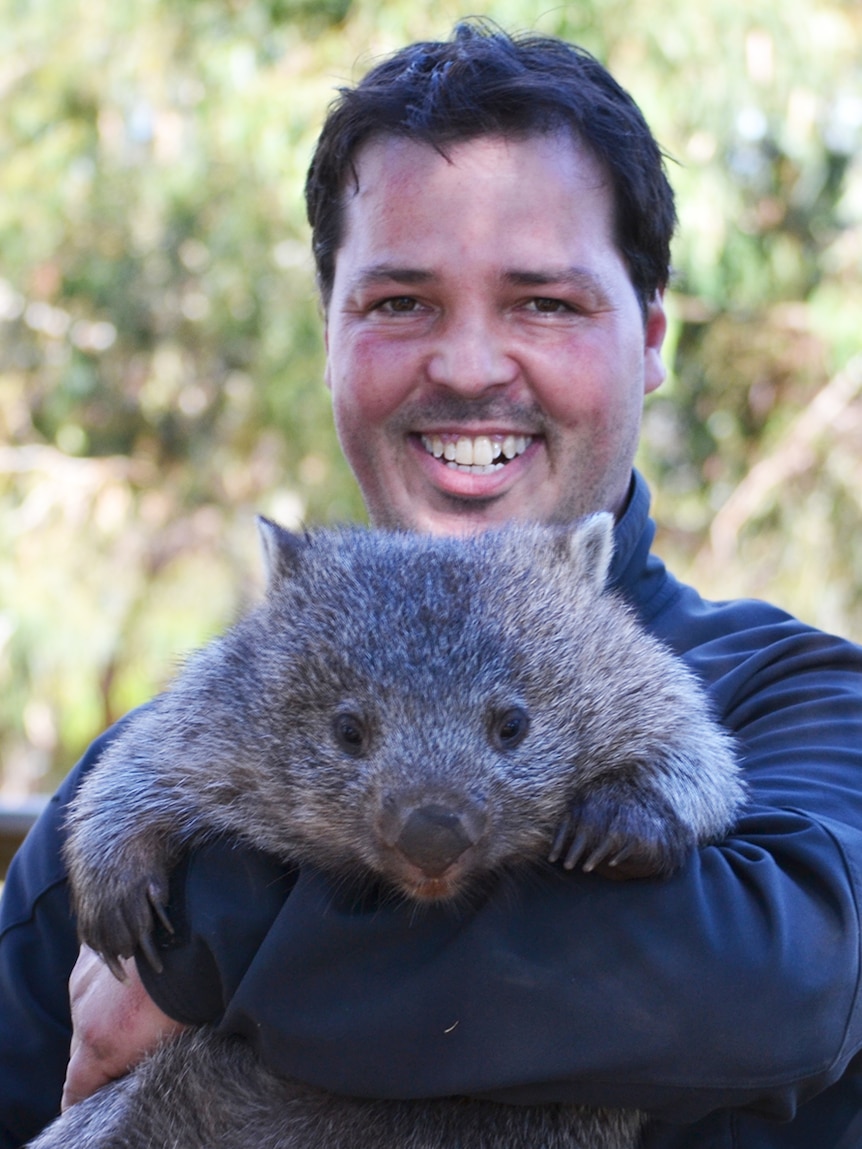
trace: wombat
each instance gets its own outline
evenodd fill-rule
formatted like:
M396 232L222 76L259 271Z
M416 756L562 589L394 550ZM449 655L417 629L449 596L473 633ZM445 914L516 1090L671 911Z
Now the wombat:
M558 863L617 877L669 875L695 847L727 832L745 795L730 741L710 716L703 690L681 662L637 624L628 608L605 586L612 548L612 517L600 513L568 528L514 526L461 539L347 528L296 536L263 519L260 523L270 580L263 603L193 658L175 682L118 737L81 788L70 818L66 853L81 938L112 963L140 948L158 963L150 938L154 914L164 916L169 870L184 850L207 837L230 834L288 862L313 863L341 879L373 881L415 903L454 901L514 868ZM269 1073L244 1041L201 1028L166 1044L130 1075L70 1110L31 1144L39 1149L138 1149L453 1149L633 1149L643 1125L641 1113L560 1105L521 1107L467 1099L387 1102L342 1098Z

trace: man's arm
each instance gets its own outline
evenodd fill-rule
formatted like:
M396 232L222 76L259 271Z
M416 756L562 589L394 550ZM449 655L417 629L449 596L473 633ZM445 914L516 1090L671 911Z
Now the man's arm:
M180 916L173 942L187 959L192 991L186 1004L180 978L174 1003L162 1009L145 993L133 962L126 963L127 982L120 982L90 952L80 953L69 897L68 883L61 855L66 810L81 781L124 725L124 719L95 741L58 790L11 863L0 905L0 1149L18 1149L59 1113L61 1103L70 1104L122 1073L181 1025L218 1019L226 993L221 976L231 983L238 980L290 887L290 871L261 856L236 854L224 867L218 858L212 864L212 879L225 907L234 915L242 907L244 928L205 911L206 897L200 897L197 923L205 938L204 946L186 945ZM223 976L207 959L211 937L228 926ZM75 1037L72 1030L70 988L74 1005ZM185 880L181 866L176 881ZM209 983L210 993L200 992Z
M179 865L172 876L171 933L158 925L157 940L174 976L160 977L142 955L122 962L126 980L118 981L94 952L83 946L70 981L73 1030L71 1054L63 1096L63 1108L87 1096L104 1084L124 1074L162 1040L188 1025L219 1021L230 986L237 985L292 886L295 875L290 868L261 854L240 850L233 843L215 842L205 845ZM190 936L187 901L194 904L198 934ZM242 928L235 932L237 907L244 907ZM145 985L155 989L163 1009L150 996Z
M0 905L0 1146L4 1149L18 1149L59 1113L72 1036L68 981L80 953L61 854L66 807L87 770L99 759L105 747L122 727L122 722L95 741L49 803L10 865ZM148 1049L153 1044L153 1013L143 1035L131 1036L137 1022L150 1008L141 996L135 1010L126 1002L122 1015L132 1028L116 1027L117 1013L99 1004L84 1024L83 1044L78 1048L68 1087L71 1095L82 1094L109 1079L117 1062L129 1060L130 1052L107 1053L93 1026L111 1030L108 1040ZM84 959L77 970L75 992L92 1004L97 981L103 981L108 995L124 1001L126 991L106 970Z
M753 802L726 844L704 849L671 880L620 883L549 869L518 881L503 879L458 910L349 902L345 890L307 867L239 982L224 981L224 1026L249 1035L273 1067L340 1092L395 1098L469 1092L519 1101L555 1100L640 1107L686 1123L717 1107L741 1107L788 1119L798 1105L839 1078L862 1042L862 1014L858 997L862 834L862 663L855 647L767 622L770 633L734 644L705 644L698 666L740 743ZM240 926L225 931L233 944Z
M503 882L473 904L468 921L439 911L412 916L409 907L368 906L358 913L323 876L306 870L229 1004L224 1024L254 1038L273 1067L340 1092L397 1097L466 1093L526 1102L551 1100L646 1108L671 1120L694 1121L714 1107L744 1106L787 1119L801 1100L837 1079L860 1040L856 1005L860 918L840 847L798 814L776 819L772 813L747 816L741 837L722 849L708 848L681 875L667 882L612 883L582 875L537 875L519 887Z
M164 1038L181 1031L184 1027L157 1007L144 989L133 960L121 961L125 976L122 982L113 975L98 955L83 946L70 978L69 989L73 1032L62 1100L62 1110L89 1096L102 1086L124 1074Z
M84 776L123 726L122 721L94 742L54 796L11 863L0 905L0 1148L18 1149L58 1114L62 1100L66 1106L123 1073L168 1034L180 1028L145 994L132 963L127 963L128 980L121 984L91 951L80 951L62 858L63 830L67 806ZM75 1017L75 1037L72 1033L72 1011Z

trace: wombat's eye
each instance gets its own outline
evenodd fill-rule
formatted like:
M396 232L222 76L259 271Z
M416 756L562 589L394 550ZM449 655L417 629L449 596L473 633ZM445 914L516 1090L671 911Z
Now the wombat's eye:
M361 755L367 747L367 732L361 719L354 714L347 712L336 714L333 723L333 731L337 745L345 752L353 756Z
M523 741L529 729L529 717L526 711L519 707L514 707L498 714L492 725L492 739L499 749L506 750L513 749Z

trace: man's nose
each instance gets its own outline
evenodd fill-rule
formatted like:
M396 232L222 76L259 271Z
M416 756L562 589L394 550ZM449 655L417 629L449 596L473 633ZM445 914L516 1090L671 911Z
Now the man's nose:
M511 352L503 318L475 312L470 314L451 318L439 331L437 341L430 354L427 365L428 378L434 383L467 396L480 394L490 389L508 386L518 378L519 366Z

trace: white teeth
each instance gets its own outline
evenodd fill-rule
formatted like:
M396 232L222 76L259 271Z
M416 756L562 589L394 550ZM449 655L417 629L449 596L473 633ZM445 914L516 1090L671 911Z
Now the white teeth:
M524 453L532 441L532 436L507 434L491 436L481 435L474 438L466 436L446 437L439 435L423 435L421 439L426 450L437 459L444 459L448 465L462 471L476 473L489 473L504 465L504 461L509 461Z
M495 458L499 453L499 449L492 444L491 439L485 436L480 436L475 439L473 443L473 456L472 461L473 465L483 467L491 465Z
M467 438L462 437L457 440L456 449L455 462L463 466L472 466L474 462L474 445L472 440Z

